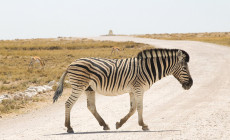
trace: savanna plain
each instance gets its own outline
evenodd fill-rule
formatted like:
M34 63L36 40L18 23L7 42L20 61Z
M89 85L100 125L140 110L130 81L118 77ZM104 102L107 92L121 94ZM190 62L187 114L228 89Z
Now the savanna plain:
M75 105L71 113L72 123L75 133L73 134L67 134L64 125L64 107L65 101L71 93L70 85L66 82L63 95L56 104L52 104L52 97L54 90L47 93L41 93L30 99L10 100L12 99L3 100L0 104L0 139L108 139L112 140L119 139L223 139L230 139L230 102L229 98L230 88L230 80L229 76L230 62L230 32L220 33L198 33L176 34L156 34L125 36L104 36L89 38L80 38L64 37L45 39L32 39L0 40L0 95L7 94L13 94L19 91L23 91L30 86L36 86L46 84L53 80L58 81L60 77L70 63L79 58L86 57L99 57L115 59L133 57L141 50L151 48L175 48L182 49L188 52L190 56L189 68L194 81L193 87L189 91L184 91L179 83L172 77L165 78L154 84L146 93L144 97L144 111L143 115L145 122L150 126L150 131L142 131L137 122L137 112L130 118L123 127L118 130L115 129L115 123L127 114L129 109L129 96L126 94L114 97L107 97L97 94L96 101L98 111L112 129L109 131L103 131L93 116L88 110L86 106L86 98L83 94ZM32 69L29 65L32 56L38 56L44 60L45 65L43 69L37 63ZM113 46L120 47L122 51L110 54ZM56 86L52 88L55 90Z
M117 59L121 58L134 57L141 49L146 48L150 48L151 46L139 43L129 42L97 41L92 40L84 38L70 38L61 37L54 39L27 39L5 40L1 40L0 43L0 95L7 94L11 95L19 91L23 91L30 86L36 86L48 84L52 80L58 81L61 75L67 68L69 64L77 59L87 57L98 57L112 59ZM34 97L30 100L26 99L14 100L3 100L0 106L0 115L7 114L17 111L21 108L29 107L28 104L34 102L42 101L46 100L46 95L43 99L42 94ZM39 56L45 64L44 68L38 63L34 63L33 66L29 65L33 56ZM112 47L117 47L122 50L118 52L112 52ZM66 87L70 87L67 83ZM54 90L55 90L56 86L53 86Z

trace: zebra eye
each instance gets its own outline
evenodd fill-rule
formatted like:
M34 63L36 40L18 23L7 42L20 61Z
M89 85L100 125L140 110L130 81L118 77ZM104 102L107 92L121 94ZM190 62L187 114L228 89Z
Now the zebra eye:
M186 71L186 67L182 67L182 70L185 71Z

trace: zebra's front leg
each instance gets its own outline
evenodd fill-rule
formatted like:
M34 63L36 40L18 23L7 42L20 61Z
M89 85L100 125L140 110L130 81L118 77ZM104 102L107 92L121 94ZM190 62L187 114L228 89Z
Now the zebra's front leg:
M143 120L143 96L144 92L142 90L138 89L136 89L134 94L135 96L135 100L137 105L138 117L138 122L141 127L142 125L142 130L147 131L145 130L149 130L148 125L145 124Z
M134 95L132 92L128 94L130 94L130 111L129 112L125 117L120 120L120 122L117 122L116 125L116 129L120 128L135 112L136 110L136 104Z
M70 133L74 133L74 132L70 124L70 113L73 106L78 99L81 94L83 91L84 90L78 89L79 90L73 89L72 88L72 93L71 95L68 99L65 104L65 125L67 128L67 132Z
M96 109L95 102L95 91L90 91L86 90L85 92L87 96L87 106L90 111L94 116L97 120L99 122L100 126L103 126L103 130L110 130L110 129L109 127L98 113Z

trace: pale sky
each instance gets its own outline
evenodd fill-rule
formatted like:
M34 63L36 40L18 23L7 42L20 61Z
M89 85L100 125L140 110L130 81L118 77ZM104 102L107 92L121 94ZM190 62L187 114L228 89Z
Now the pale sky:
M43 38L63 36L61 37L74 37L97 36L107 34L111 28L115 34L142 34L165 33L176 33L199 32L230 32L230 0L0 0L0 39Z

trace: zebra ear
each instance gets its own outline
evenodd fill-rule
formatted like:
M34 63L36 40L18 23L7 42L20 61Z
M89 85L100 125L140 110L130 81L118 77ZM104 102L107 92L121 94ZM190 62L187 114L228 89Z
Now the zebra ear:
M181 50L178 50L177 55L179 59L179 61L183 60L183 54Z

